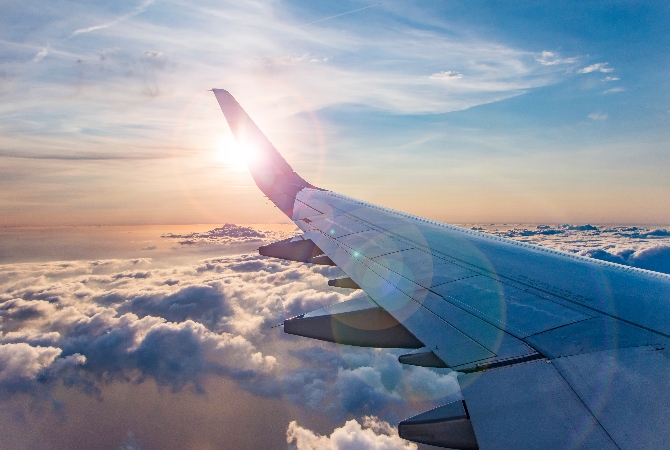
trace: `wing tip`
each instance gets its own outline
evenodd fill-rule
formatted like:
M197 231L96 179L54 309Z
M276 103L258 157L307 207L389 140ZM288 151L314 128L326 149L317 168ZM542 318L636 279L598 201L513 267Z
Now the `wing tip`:
M315 188L297 174L247 114L230 92L224 89L214 88L212 90L235 138L240 145L252 147L256 150L257 156L247 160L247 164L257 185L266 196L290 218L292 215L296 194L304 188Z

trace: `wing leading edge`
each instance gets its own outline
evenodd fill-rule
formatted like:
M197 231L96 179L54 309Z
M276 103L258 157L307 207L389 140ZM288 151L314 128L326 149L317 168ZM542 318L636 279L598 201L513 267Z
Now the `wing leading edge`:
M338 265L348 277L329 281L329 285L364 289L368 300L339 304L285 321L285 332L350 345L417 349L399 358L401 363L437 367L450 367L458 372L464 400L416 416L399 424L400 435L410 440L451 448L537 448L550 449L665 448L670 436L670 367L668 349L670 328L670 276L598 261L491 236L395 211L320 189L303 180L290 166L226 90L213 90L238 144L248 149L248 166L259 188L304 232L299 238L261 248L261 254L298 261Z

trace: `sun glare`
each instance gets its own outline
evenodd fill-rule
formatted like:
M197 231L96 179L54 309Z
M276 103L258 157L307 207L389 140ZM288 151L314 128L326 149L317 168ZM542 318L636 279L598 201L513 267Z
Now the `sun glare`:
M237 143L233 137L229 135L229 137L221 139L218 146L218 155L220 160L230 168L236 171L243 171L247 170L246 155L247 152L240 146Z

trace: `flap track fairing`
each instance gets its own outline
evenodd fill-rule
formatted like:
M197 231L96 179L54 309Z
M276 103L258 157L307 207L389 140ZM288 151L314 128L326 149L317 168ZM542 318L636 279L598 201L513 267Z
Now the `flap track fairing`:
M420 348L425 345L415 337L401 324L387 312L378 306L368 298L359 298L340 303L291 319L287 319L284 323L284 332L305 337L352 346L380 348Z
M401 355L398 357L398 361L403 364L426 367L441 368L448 368L450 367L433 352L425 348L410 353Z
M398 429L400 437L414 442L447 448L465 450L475 450L479 449L472 424L469 417L464 400L459 400L423 413L400 422Z
M361 289L361 287L349 277L341 278L330 280L328 281L328 285L334 287L353 289Z
M288 239L262 246L258 250L260 255L286 260L299 262L333 266L335 263L310 239L293 240L293 238Z

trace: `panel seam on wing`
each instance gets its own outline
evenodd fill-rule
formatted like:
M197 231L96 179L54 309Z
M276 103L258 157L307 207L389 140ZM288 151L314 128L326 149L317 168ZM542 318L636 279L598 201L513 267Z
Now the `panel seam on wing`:
M485 233L477 232L452 225L401 212L393 209L382 207L326 190L326 194L359 204L374 209L410 219L428 223L479 238L494 240L508 244L520 246L537 251L554 254L558 256L579 260L591 264L599 265L626 272L639 272L659 278L668 279L670 275L644 269L628 266L624 266L619 264L554 250L526 243L503 238ZM365 220L338 208L334 207L346 214L350 214L360 220Z
M402 294L406 296L411 300L431 313L469 339L496 356L498 356L498 353L484 345L476 339L463 331L457 326L441 317L441 316L426 306L420 303L410 295L406 293L382 275L357 258L353 258L369 270L377 275L386 281ZM344 243L342 243L322 232L325 237L327 237L351 256L354 257L348 250L356 251ZM433 292L421 286L392 270L387 268L390 271L403 278L419 288L418 290L425 290ZM522 334L528 336L528 334L502 321L498 320L498 322L512 329L516 330ZM521 343L532 351L536 351L536 350L520 339L519 340ZM492 320L497 320L473 308L472 309L479 312ZM360 255L369 261L376 262L371 259L366 257L365 255ZM507 334L505 330L496 326L498 329ZM444 297L435 293L435 294L444 299ZM453 305L457 307L459 305Z

